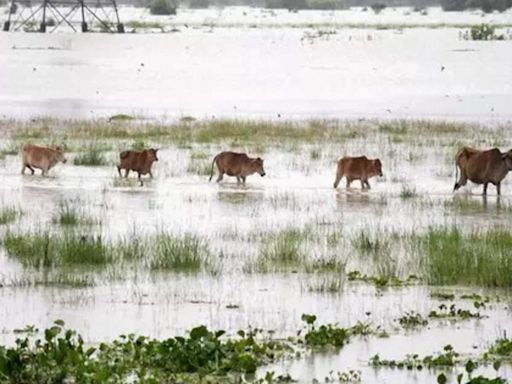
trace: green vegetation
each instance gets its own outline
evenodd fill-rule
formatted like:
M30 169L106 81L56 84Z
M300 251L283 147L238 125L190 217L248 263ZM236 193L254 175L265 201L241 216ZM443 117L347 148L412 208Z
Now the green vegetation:
M239 375L255 373L257 367L274 361L287 351L287 345L273 340L257 340L255 332L240 331L237 338L225 339L223 330L212 332L202 325L193 329L185 336L159 340L133 335L122 336L111 342L105 342L95 346L85 345L82 337L74 331L64 328L64 321L56 320L54 325L43 332L44 338L36 338L35 333L38 330L31 326L22 332L29 332L25 337L19 337L14 347L0 346L0 377L6 378L1 382L12 383L54 383L66 381L81 383L98 383L107 381L120 383L132 381L150 383L170 382L205 383L235 383Z
M288 267L292 268L300 266L303 262L305 258L303 247L306 235L306 233L302 231L294 229L289 230L284 230L275 234L271 234L264 238L262 244L260 252L260 263L262 268L265 269L271 266L274 266L278 268L284 268Z
M149 266L153 269L193 272L199 271L208 261L209 251L206 245L198 238L191 235L187 235L180 237L174 236L167 233L160 233L154 238L153 243L154 254Z
M403 280L395 276L370 276L363 274L359 271L351 271L347 273L347 277L349 281L357 281L374 284L376 287L381 288L392 286L397 287L409 285L416 283L418 280L416 276L410 275L407 279Z
M420 240L424 248L424 261L427 283L435 285L473 285L491 287L512 287L512 233L504 230L494 229L483 232L479 231L465 234L457 227L432 229Z
M66 232L62 234L51 234L48 232L34 232L21 235L16 235L8 231L4 238L3 244L8 254L17 258L24 266L33 267L51 267L67 265L105 265L111 261L112 255L108 252L108 248L103 241L101 236L91 237L77 234L76 232Z
M467 9L473 9L478 8L483 10L484 12L489 13L495 10L502 12L512 7L512 0L442 0L441 3L443 10L448 11L461 11Z
M459 353L455 352L451 345L447 345L443 348L443 352L434 355L430 355L420 358L417 354L407 355L404 360L382 360L379 355L373 356L370 360L370 365L374 367L385 367L403 369L414 370L412 369L420 370L424 368L430 368L428 369L436 368L453 367L457 365L461 362Z
M82 211L75 207L72 202L65 200L59 201L59 206L58 210L56 214L52 219L53 223L64 225L90 225L95 224L95 220L90 217L86 216Z
M150 14L155 15L176 15L177 7L176 3L172 0L155 0L149 5Z
M491 25L487 24L482 24L480 25L476 25L471 27L470 32L471 39L479 41L482 40L504 40L506 36L502 35L497 35L495 32L495 27Z
M109 119L109 121L128 121L136 119L132 116L127 114L114 114L116 115L112 115Z
M418 195L415 188L404 184L405 185L402 185L400 193L400 198L406 200L404 199L409 199L417 197Z
M308 10L330 10L343 9L343 4L341 0L265 0L265 8L276 9L288 9L289 11Z
M108 164L108 163L103 153L101 148L96 142L87 146L85 152L81 152L74 158L73 163L74 165L83 166L103 166Z
M0 121L0 128L15 125L16 129L13 135L15 139L26 139L52 137L56 140L73 139L92 139L96 140L109 139L148 140L180 144L185 143L210 143L235 142L239 145L272 145L302 143L323 145L326 139L333 143L343 143L348 139L361 138L379 133L388 134L385 129L379 130L384 124L372 120L358 122L337 120L279 121L222 119L208 120L181 120L167 124L150 121L122 121L115 123L105 120L75 121L42 119L33 121ZM413 138L418 134L428 131L438 135L451 135L455 133L462 133L479 128L466 124L425 120L398 120L387 123L391 126L402 126L407 135Z
M3 225L11 223L16 221L23 213L21 209L14 206L2 206L0 209L0 225Z
M303 314L301 318L307 325L307 331L304 337L304 341L307 346L315 348L323 348L330 347L341 348L346 344L347 344L352 336L361 335L365 336L374 333L368 324L363 323L359 323L352 327L348 328L342 328L332 324L322 325L316 328L315 323L317 318L315 315Z
M446 319L455 320L459 319L463 320L470 319L480 319L484 317L478 312L472 312L468 310L457 308L455 304L450 305L450 308L444 304L438 305L438 310L432 310L429 314L429 318L440 319Z
M407 312L402 316L398 319L399 324L405 329L409 329L421 327L428 325L428 320L424 318L418 313L411 311L412 312Z

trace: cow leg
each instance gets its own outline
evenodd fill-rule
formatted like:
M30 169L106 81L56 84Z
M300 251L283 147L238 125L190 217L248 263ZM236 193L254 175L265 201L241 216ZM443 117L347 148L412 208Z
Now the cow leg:
M153 179L153 175L150 169L148 173L151 179Z
M464 171L462 169L461 172L459 180L455 183L454 187L454 191L458 190L460 188L465 185L466 185L467 181L467 179Z
M117 166L117 170L118 170L119 177L122 177L121 173L121 169L120 166Z
M343 176L343 173L340 168L341 168L339 165L338 167L334 184L333 183L334 188L337 188Z
M221 181L222 181L224 173L223 172L219 170L219 175L216 181L217 183Z
M239 176L236 176L237 182L237 184L240 184L241 180Z
M140 186L143 186L143 182L141 178L141 173L138 173L138 179L140 183Z
M364 189L366 188L366 183L365 181L361 179L360 181L361 185L361 188Z
M124 177L127 178L130 171L128 168L125 170L125 174Z
M487 191L488 183L484 183L483 190L483 194L484 196L487 195Z
M24 174L25 173L26 165L27 164L23 164L22 167L21 174Z
M349 188L352 181L352 180L347 177L346 182L346 188Z
M44 176L46 175L46 170L44 169L41 170L41 175Z
M499 197L501 194L501 182L499 182L496 184L496 188L497 194Z
M365 182L367 189L371 189L371 187L368 181L369 180L365 180Z
M35 171L34 168L27 164L26 163L26 168L27 166L30 170L32 175L34 175ZM24 173L24 168L23 171Z

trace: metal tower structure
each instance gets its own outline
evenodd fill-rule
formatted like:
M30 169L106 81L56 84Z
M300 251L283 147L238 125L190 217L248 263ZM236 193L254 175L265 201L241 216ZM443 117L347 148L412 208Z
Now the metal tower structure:
M4 22L3 30L6 31L12 30L17 31L24 27L31 25L39 26L38 31L44 33L51 27L50 33L63 24L68 25L73 31L77 31L76 24L79 23L82 32L87 32L91 30L87 18L98 22L102 31L124 33L124 26L120 21L117 4L116 0L40 0L34 7L30 0L10 0L10 5L8 15L8 19ZM23 16L23 11L16 17L16 11L22 6L29 10L28 16ZM112 8L114 12L113 17L108 15L105 8ZM75 17L78 13L79 21Z

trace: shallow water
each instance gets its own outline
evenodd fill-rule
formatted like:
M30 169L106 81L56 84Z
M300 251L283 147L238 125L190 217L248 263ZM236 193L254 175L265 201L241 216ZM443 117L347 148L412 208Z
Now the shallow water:
M0 79L0 116L27 118L44 115L72 118L92 118L124 113L153 118L174 118L187 115L202 118L215 116L273 118L345 117L352 118L364 117L395 118L405 117L442 118L484 121L490 123L511 120L509 104L512 94L512 75L509 69L510 56L509 41L474 42L460 39L463 29L433 29L423 28L399 30L355 29L336 29L334 34L314 37L322 28L193 28L180 27L180 33L111 35L57 33L53 34L3 33L0 42L0 73L8 74ZM511 14L498 15L512 23Z
M359 321L368 321L391 332L391 338L355 340L338 353L314 354L305 358L264 368L288 373L304 382L325 377L331 371L362 370L364 383L396 382L402 380L420 383L434 382L434 373L424 372L412 373L368 368L368 359L378 352L383 358L400 358L409 353L430 354L441 350L444 345L451 344L461 353L481 353L510 326L509 292L456 288L456 293L479 291L502 299L481 312L490 318L457 322L431 321L427 328L416 331L399 331L396 319L411 309L424 315L441 303L430 298L431 291L446 290L419 285L381 290L362 283L347 282L337 294L313 291L334 276L328 273L259 273L251 269L260 247L257 235L292 228L311 228L314 237L322 238L328 229L348 237L362 230L373 234L422 232L435 225L457 225L466 230L509 225L512 185L505 179L502 196L499 200L491 186L487 200L478 195L481 187L469 186L453 196L453 167L445 155L449 148L438 147L432 155L406 161L407 151L395 153L383 149L390 143L383 136L363 142L356 139L349 143L354 152L382 153L385 177L371 179L372 190L362 191L356 181L348 191L343 185L337 191L332 188L337 146L323 146L317 159L310 159L310 145L300 146L291 152L281 149L269 149L263 154L267 176L250 175L246 186L237 185L234 179L228 177L221 183L208 182L208 177L188 172L193 153L207 153L207 164L216 152L216 146L196 146L191 150L171 146L162 149L154 169L155 179L140 187L133 176L128 182L119 182L116 167L81 167L70 165L74 154L68 154L68 164L55 166L50 177L19 175L19 157L7 156L0 170L0 196L4 205L18 204L25 212L19 222L9 227L15 231L43 228L60 229L51 222L61 201L68 200L88 214L101 220L101 228L93 227L93 232L101 231L107 238L131 237L134 229L139 233L149 234L164 230L173 233L194 233L206 239L211 250L216 272L195 274L155 273L145 270L118 269L115 265L97 273L86 268L80 273L95 276L97 286L88 288L67 288L46 286L18 287L10 285L31 273L2 252L0 256L1 279L0 341L10 343L17 337L13 330L32 323L42 328L58 318L64 319L67 325L78 329L90 343L112 338L123 333L137 333L161 338L183 333L195 325L204 324L214 329L225 329L231 334L250 326L273 331L277 337L293 335L303 327L300 318L303 313L317 313L320 323L335 322L348 327ZM368 261L349 250L343 250L344 243L332 249L309 243L311 255L334 254L345 260L347 269L375 273ZM404 253L396 256L398 274L410 274L408 256ZM450 204L455 198L471 202L472 209L458 213ZM410 200L399 197L404 184L414 189L418 195ZM472 309L471 301L456 301L459 307ZM499 373L511 379L512 372L505 366ZM422 154L422 146L413 147Z

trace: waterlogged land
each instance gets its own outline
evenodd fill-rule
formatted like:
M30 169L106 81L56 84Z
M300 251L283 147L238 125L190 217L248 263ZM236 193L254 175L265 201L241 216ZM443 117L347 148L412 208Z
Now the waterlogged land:
M455 194L451 193L455 179L454 154L463 145L509 149L508 124L482 125L433 121L321 120L271 122L262 120L197 120L187 117L168 124L121 115L90 121L39 119L29 121L1 120L0 159L0 228L3 243L0 252L0 343L11 346L28 324L41 330L32 337L44 337L42 330L59 318L80 334L86 344L82 349L83 366L67 372L73 376L107 373L105 357L131 347L135 356L124 356L117 372L121 378L133 374L138 347L150 352L175 343L170 337L187 335L186 348L205 359L194 366L164 364L151 352L146 353L148 373L161 380L171 377L194 380L205 374L214 382L236 380L241 374L252 380L290 377L305 383L314 379L376 383L416 382L433 384L441 373L455 383L457 374L477 376L510 378L510 288L512 284L511 228L512 184L506 179L499 199L491 186L488 198L482 198L480 186L468 186ZM243 187L228 178L221 184L208 182L213 156L226 148L264 157L267 176L251 175ZM332 189L337 159L344 154L380 157L385 177L370 180L373 189L363 192L356 181L351 189ZM23 142L65 145L68 163L55 166L49 177L22 175L18 149ZM155 177L140 187L135 177L119 179L115 165L119 150L159 147L159 160L154 166ZM132 333L158 339L139 342L114 338ZM186 356L179 345L168 356ZM101 350L88 350L102 342L110 343ZM215 352L226 357L220 364L217 359ZM207 330L189 331L203 324ZM247 340L247 332L256 332L253 339ZM242 347L248 356L238 356ZM49 333L57 338L57 328Z

